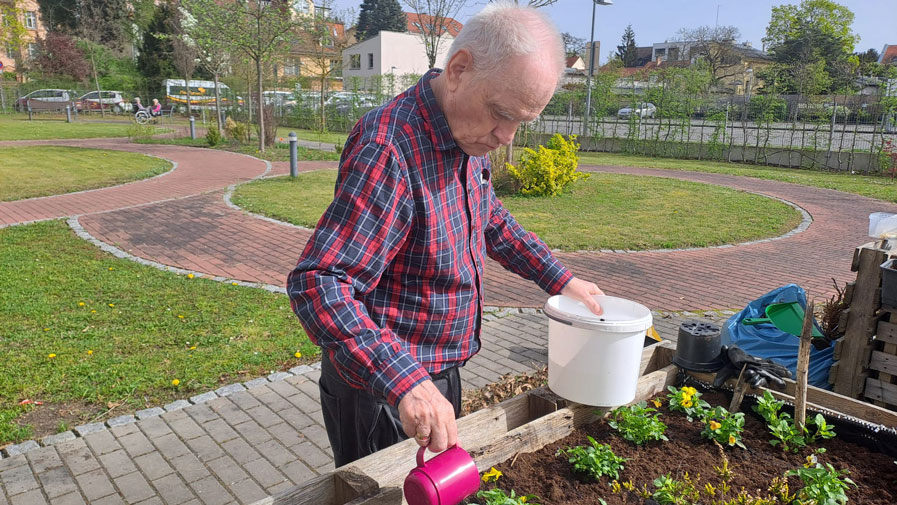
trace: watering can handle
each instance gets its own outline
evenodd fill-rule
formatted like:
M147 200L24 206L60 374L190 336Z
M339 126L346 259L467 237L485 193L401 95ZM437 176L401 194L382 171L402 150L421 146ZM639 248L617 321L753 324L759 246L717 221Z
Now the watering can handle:
M756 325L760 324L771 323L771 318L746 318L742 320L742 325Z
M423 467L425 464L424 458L427 447L425 446L419 448L418 452L416 457L417 467ZM460 444L455 444L455 445L446 449L447 450L452 448L457 447L461 448Z

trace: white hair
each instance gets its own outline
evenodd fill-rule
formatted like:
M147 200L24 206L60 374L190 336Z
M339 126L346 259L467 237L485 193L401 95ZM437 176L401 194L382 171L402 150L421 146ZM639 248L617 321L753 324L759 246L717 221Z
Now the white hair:
M562 38L554 24L545 14L533 8L518 5L504 0L500 0L489 4L466 23L452 44L446 57L446 65L459 50L468 50L472 56L472 66L477 73L493 73L507 63L512 57L531 54L541 50L547 50L555 58L558 76L563 73L565 64Z

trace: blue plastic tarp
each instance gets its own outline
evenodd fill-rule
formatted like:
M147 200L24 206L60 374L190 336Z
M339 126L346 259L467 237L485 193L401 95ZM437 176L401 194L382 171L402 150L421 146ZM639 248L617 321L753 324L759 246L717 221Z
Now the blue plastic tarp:
M775 303L799 302L802 307L806 308L806 295L802 288L793 283L776 289L751 302L740 312L731 317L724 326L721 333L721 341L723 345L736 345L751 355L763 358L769 358L789 369L795 375L799 342L799 338L780 330L770 322L757 325L745 325L741 322L747 318L766 318L765 310L768 305ZM811 348L808 383L813 386L826 389L831 389L828 379L831 366L833 362L833 345L823 350Z

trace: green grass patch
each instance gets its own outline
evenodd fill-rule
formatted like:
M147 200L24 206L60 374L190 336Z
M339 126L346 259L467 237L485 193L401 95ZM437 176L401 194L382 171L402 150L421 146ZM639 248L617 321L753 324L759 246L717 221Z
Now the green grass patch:
M296 132L297 138L301 140L333 144L341 148L345 143L348 137L347 133L337 132L320 132L312 130L290 128L281 126L277 130L277 134L278 138L282 138L286 141L290 132Z
M0 295L0 412L0 444L36 436L31 427L19 424L33 410L65 405L82 409L82 416L74 422L87 422L166 403L237 382L313 361L318 349L308 339L290 309L287 297L262 290L167 273L112 256L77 238L61 220L0 229L0 273L5 283ZM44 402L43 406L18 405L25 399ZM60 419L52 419L51 432L55 430Z
M774 199L717 186L653 177L639 177L596 173L574 185L572 191L555 198L505 197L503 203L527 230L535 232L551 247L566 250L627 249L631 250L710 246L742 242L779 235L797 227L801 218L800 212ZM313 227L331 201L336 175L336 171L318 171L299 174L298 178L280 177L256 181L238 187L233 199L236 204L250 211L302 226Z
M0 140L64 139L106 137L127 137L129 121L122 121L113 123L79 120L68 124L65 120L65 115L59 116L47 116L42 114L35 116L35 120L29 121L26 115L0 116Z
M289 161L289 143L278 143L273 146L267 147L264 153L260 152L257 144L232 144L225 140L213 148L249 155L270 161ZM198 147L210 147L204 136L193 140L186 136L181 138L146 138L135 140L136 143L147 144L165 144ZM324 151L297 146L297 161L338 161L340 157L338 153Z
M629 166L702 172L742 176L793 183L814 187L837 190L892 202L897 202L897 183L888 177L819 171L812 170L710 161L670 159L611 153L581 153L580 164Z
M0 201L6 201L99 188L152 177L171 169L171 162L135 153L96 149L50 146L23 146L19 147L0 147L0 197Z

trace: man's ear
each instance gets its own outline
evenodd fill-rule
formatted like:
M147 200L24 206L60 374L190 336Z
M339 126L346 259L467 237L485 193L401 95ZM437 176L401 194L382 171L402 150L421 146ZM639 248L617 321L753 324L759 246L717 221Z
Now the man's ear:
M472 55L467 49L461 49L453 55L446 65L444 72L447 79L448 88L452 91L455 91L462 81L462 75L466 72L473 72L472 61ZM470 76L463 76L466 78Z

